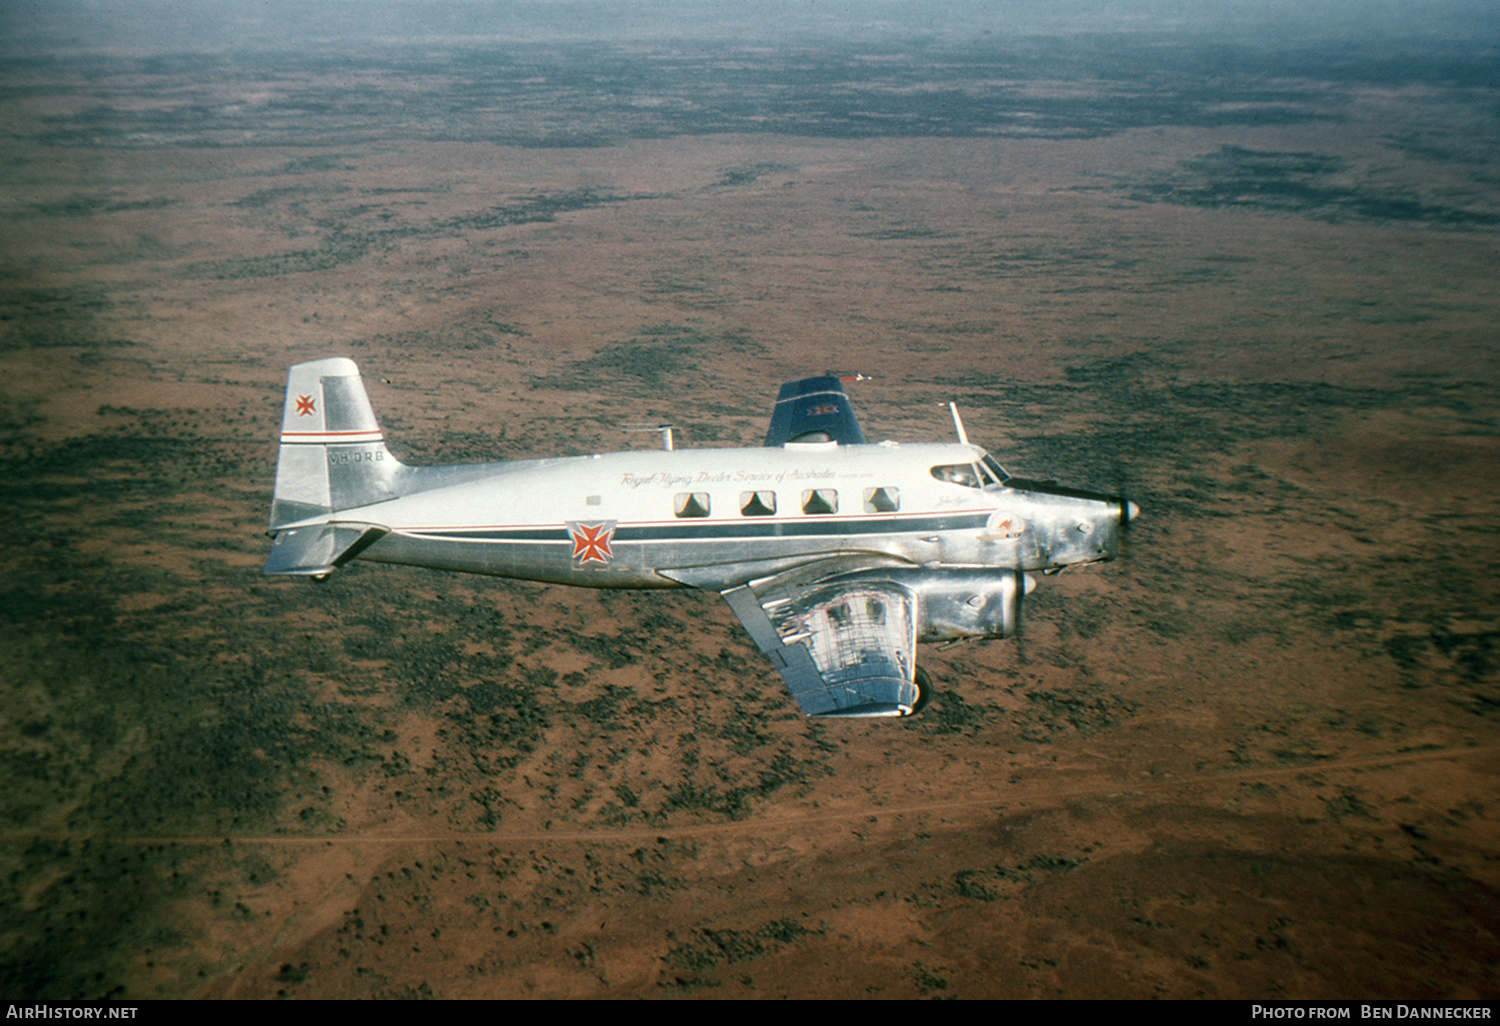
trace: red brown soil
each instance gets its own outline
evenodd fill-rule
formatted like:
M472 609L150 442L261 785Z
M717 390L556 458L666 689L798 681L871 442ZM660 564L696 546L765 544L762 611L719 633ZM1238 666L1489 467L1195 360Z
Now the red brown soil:
M939 403L953 393L1063 384L1071 369L1137 356L1120 374L1169 403L1175 389L1279 385L1398 391L1411 382L1451 386L1451 404L1426 389L1410 403L1328 411L1309 428L1260 422L1227 451L1186 440L1176 452L1125 454L1124 473L1145 513L1129 541L1128 559L1046 580L1022 639L918 653L940 690L983 714L927 724L809 724L787 704L763 729L799 758L822 761L802 783L749 798L740 812L663 811L660 798L690 777L682 757L699 724L729 724L751 690L779 701L779 685L729 613L711 598L670 594L616 598L456 577L436 586L492 606L555 640L507 650L519 665L556 671L562 699L581 703L610 687L672 701L663 718L597 734L558 727L497 780L505 798L499 821L485 824L459 794L469 753L435 712L393 710L388 696L351 699L394 722L400 775L328 762L315 766L323 796L295 795L270 830L99 839L119 845L168 846L196 881L153 912L165 933L124 959L126 996L1494 997L1500 992L1500 745L1495 668L1472 655L1495 636L1494 236L1122 199L1109 176L1130 176L1226 145L1369 156L1371 124L1135 132L1089 142L685 138L585 150L368 146L337 150L343 169L298 175L301 210L231 205L286 182L273 171L306 153L254 149L44 153L55 181L10 189L20 205L102 174L123 198L169 196L173 203L48 225L6 224L8 253L26 253L36 282L130 296L103 315L100 331L131 345L0 351L6 402L31 412L35 447L103 431L159 410L188 434L224 440L255 474L209 494L185 478L182 532L156 543L99 529L81 544L116 565L161 567L191 582L207 560L242 572L245 589L295 587L256 577L287 365L327 354L359 360L392 443L441 452L452 431L495 436L497 452L514 457L649 445L624 422L666 417L720 431L720 444L755 444L780 381L828 368L874 378L854 388L865 429L876 438L947 438L951 429ZM646 197L560 214L554 220L403 241L340 267L272 277L224 279L182 273L190 266L310 246L316 219L363 201L413 225L481 210L512 196L595 187ZM545 387L650 325L680 325L753 346L696 364L680 383L633 395L627 379L592 390ZM1080 384L1065 403L1056 389L1026 408L1078 442L1123 415ZM569 640L565 630L632 637L654 609L685 628L618 668ZM742 753L705 728L693 742L727 785L757 778L774 749ZM1001 404L964 409L969 435L1007 451L1038 428L1012 422ZM375 592L435 587L402 568L359 568L351 581ZM334 648L309 678L329 696L343 695L346 655ZM484 318L516 329L477 350L447 344ZM90 835L59 813L11 836ZM774 167L749 184L722 187L725 168ZM180 596L136 593L122 608L139 612ZM1014 472L1074 479L1067 460ZM722 649L739 669L677 671L712 663ZM635 813L615 798L621 784L643 798ZM491 645L482 632L463 639L471 652Z

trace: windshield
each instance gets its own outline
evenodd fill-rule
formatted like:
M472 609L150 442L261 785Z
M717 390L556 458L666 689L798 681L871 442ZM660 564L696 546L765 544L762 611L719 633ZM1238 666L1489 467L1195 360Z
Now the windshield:
M931 474L937 480L966 487L978 489L1001 485L1011 477L992 457L984 453L980 463L972 464L948 464L931 467Z
M1003 483L1011 477L992 456L985 452L982 458L982 467L994 476L996 483Z

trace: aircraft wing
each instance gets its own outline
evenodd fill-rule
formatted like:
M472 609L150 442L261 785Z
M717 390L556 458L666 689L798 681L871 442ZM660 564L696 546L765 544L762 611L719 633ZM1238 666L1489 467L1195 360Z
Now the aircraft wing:
M787 383L782 386L772 415L765 446L778 447L790 441L833 441L843 445L863 445L865 439L841 380L834 376L820 376Z
M814 568L805 568L721 592L752 637L780 673L803 713L810 717L900 716L909 714L920 705L920 690L915 683L916 596L905 587L867 574L818 577Z

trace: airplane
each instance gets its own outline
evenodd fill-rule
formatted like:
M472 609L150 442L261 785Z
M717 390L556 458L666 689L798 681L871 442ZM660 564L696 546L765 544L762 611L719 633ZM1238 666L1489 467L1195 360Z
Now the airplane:
M808 717L900 717L921 711L932 691L915 662L915 644L1013 636L1035 573L1112 559L1139 507L1124 498L1013 477L983 448L970 443L951 403L958 443L867 443L839 376L814 376L782 385L761 448L675 449L665 428L665 448L559 458L437 466L406 466L389 453L355 363L344 357L295 364L289 370L268 535L274 538L264 574L323 579L355 558L557 584L623 589L694 588L720 592Z

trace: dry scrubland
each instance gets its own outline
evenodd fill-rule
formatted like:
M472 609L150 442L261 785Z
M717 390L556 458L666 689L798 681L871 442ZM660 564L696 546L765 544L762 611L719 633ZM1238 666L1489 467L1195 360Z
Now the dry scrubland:
M1150 75L1108 45L1075 69L1058 58L536 50L514 59L17 61L5 72L0 352L4 525L0 645L0 988L9 996L1486 996L1500 994L1500 653L1497 649L1497 193L1494 100L1451 53L1362 68L1301 54L1300 72L1247 60L1206 95L1191 52L1153 51ZM1129 492L1145 509L1122 561L1046 579L1019 640L920 651L939 693L924 715L904 723L806 723L720 601L700 594L595 593L355 564L319 587L259 577L285 366L334 353L358 359L395 452L413 463L649 447L627 423L667 417L691 446L755 444L780 381L825 369L874 375L853 393L869 435L914 440L949 438L946 399L1013 472Z

